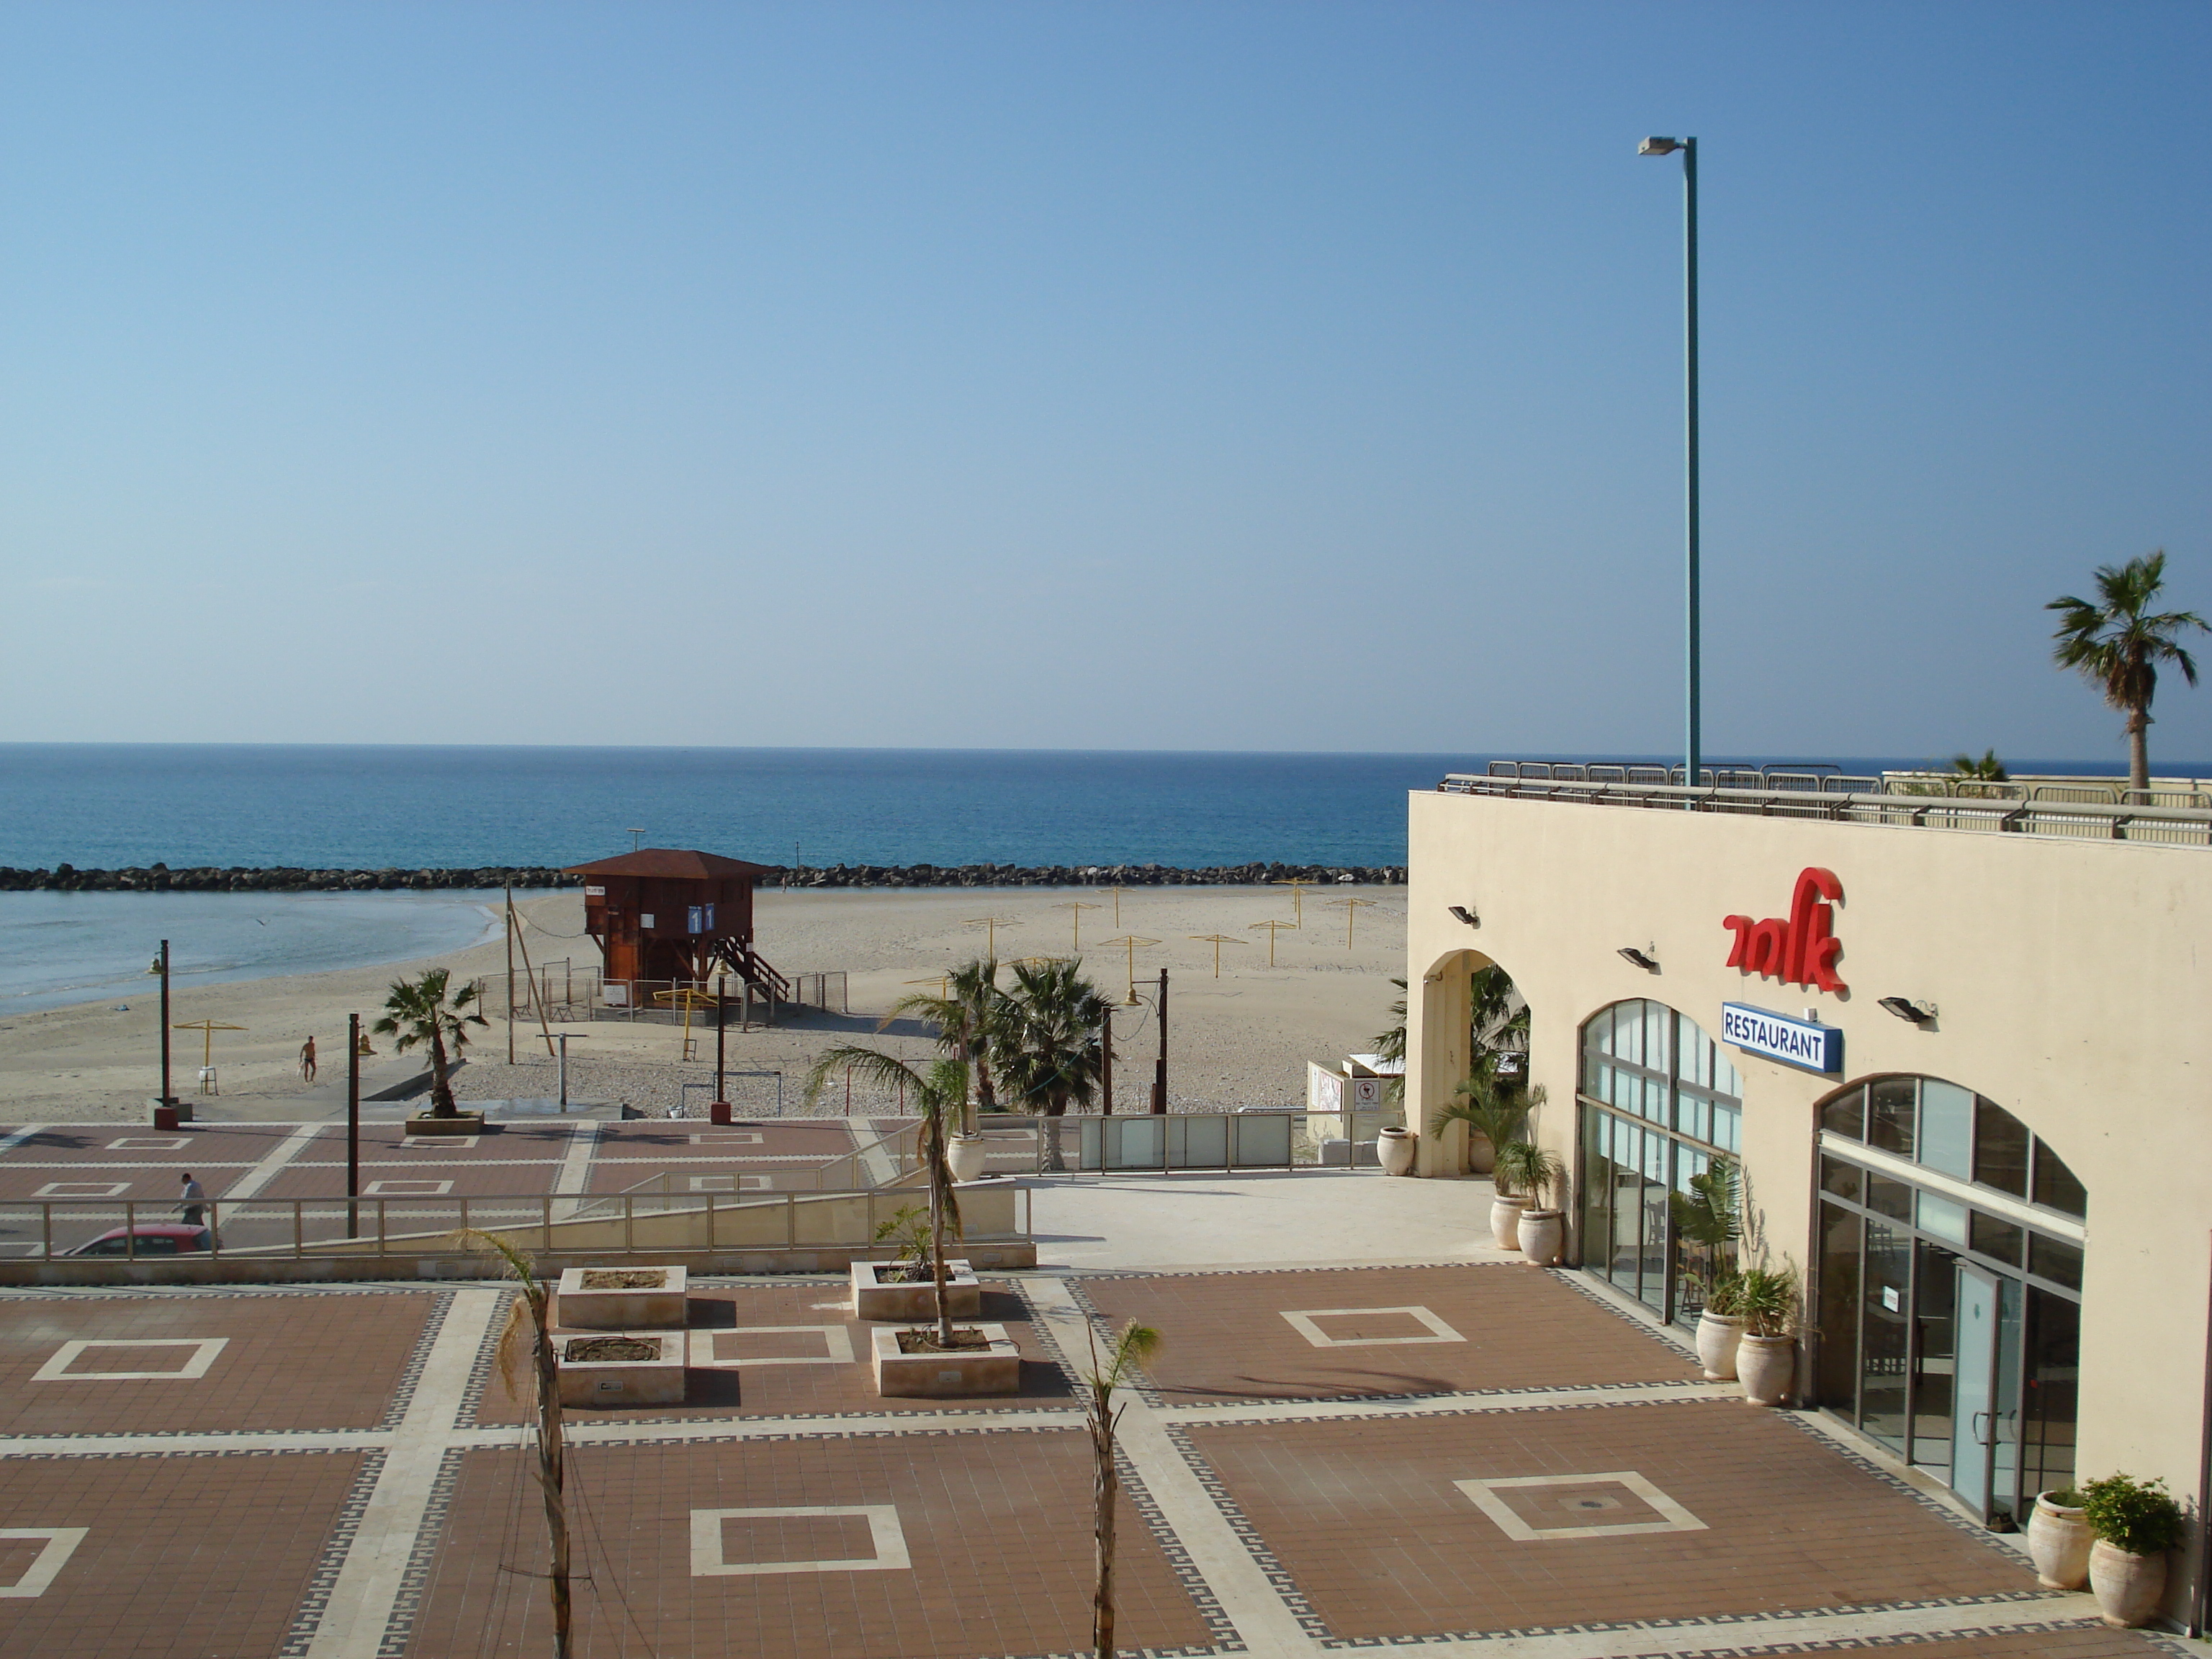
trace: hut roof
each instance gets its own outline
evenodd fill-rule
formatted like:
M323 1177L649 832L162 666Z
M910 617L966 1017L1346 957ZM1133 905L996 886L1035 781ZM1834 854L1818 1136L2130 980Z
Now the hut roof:
M734 878L752 878L765 872L766 866L695 850L651 848L567 868L565 873L589 876L613 876L665 879L715 880Z

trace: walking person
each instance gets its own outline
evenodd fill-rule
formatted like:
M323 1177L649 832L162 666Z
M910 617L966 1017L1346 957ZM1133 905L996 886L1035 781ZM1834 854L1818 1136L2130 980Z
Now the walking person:
M301 1048L299 1062L301 1073L303 1082L312 1085L316 1079L318 1064L314 1037L311 1034Z
M180 1212L182 1224L187 1226L198 1226L203 1224L207 1196L202 1185L188 1171L180 1174Z

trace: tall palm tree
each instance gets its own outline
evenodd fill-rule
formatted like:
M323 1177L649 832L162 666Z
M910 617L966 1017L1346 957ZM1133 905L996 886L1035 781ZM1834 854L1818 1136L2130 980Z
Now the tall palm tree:
M970 1068L976 1103L984 1113L998 1110L994 1072L997 1050L1011 1021L1006 995L996 984L996 959L977 958L950 972L941 994L917 994L899 999L883 1018L883 1026L905 1016L918 1018L937 1028L938 1041L951 1060ZM973 1115L965 1099L960 1103L960 1131L973 1133Z
M2160 662L2173 662L2192 688L2197 680L2195 661L2178 641L2185 631L2208 631L2208 623L2194 611L2149 612L2162 590L2165 556L2162 549L2118 567L2101 566L2094 573L2099 596L2096 602L2066 595L2046 604L2045 609L2062 613L2052 657L2057 665L2076 670L2101 690L2106 703L2127 714L2124 728L2130 742L2130 789L2138 791L2148 788L2147 735Z
M889 1054L860 1045L842 1044L818 1054L805 1078L804 1099L808 1109L817 1103L832 1075L848 1068L887 1088L910 1090L921 1117L921 1151L926 1171L929 1205L930 1253L940 1347L950 1350L954 1341L949 1307L945 1240L948 1228L957 1237L963 1227L947 1153L948 1126L958 1119L969 1090L967 1067L956 1060L939 1059L918 1070Z
M1072 1105L1088 1107L1096 1097L1105 1065L1101 1030L1109 1005L1082 973L1079 957L1014 964L1015 985L1007 1000L1009 1017L997 1040L1000 1077L1021 1107L1046 1116L1047 1168L1056 1170L1064 1167L1060 1121Z
M384 1014L371 1028L374 1033L395 1036L394 1051L404 1053L421 1044L429 1048L433 1078L431 1116L449 1119L458 1115L449 1079L448 1042L456 1060L468 1044L467 1026L489 1026L489 1022L477 1009L479 987L471 981L449 995L450 970L440 967L427 970L415 980L395 981L390 986Z

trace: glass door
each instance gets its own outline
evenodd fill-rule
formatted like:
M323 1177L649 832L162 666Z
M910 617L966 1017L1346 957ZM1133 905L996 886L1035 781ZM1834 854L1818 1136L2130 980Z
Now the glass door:
M1998 1282L1994 1276L1961 1261L1955 1268L1954 1403L1952 1416L1952 1488L1985 1521L1990 1514L1994 1462L1993 1449L1999 1437L1997 1373L2000 1300Z

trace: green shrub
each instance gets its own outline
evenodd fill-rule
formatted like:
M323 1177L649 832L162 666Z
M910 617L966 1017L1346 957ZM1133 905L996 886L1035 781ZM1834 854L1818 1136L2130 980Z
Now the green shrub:
M1556 1154L1527 1141L1510 1141L1498 1147L1494 1170L1495 1189L1502 1195L1521 1195L1532 1199L1534 1207L1546 1207L1553 1189L1565 1176L1564 1163Z
M2087 1522L2098 1539L2132 1555L2157 1555L2179 1547L2184 1538L2184 1520L2179 1504L2166 1490L2162 1479L2142 1483L2122 1473L2084 1484L2080 1490Z
M1738 1273L1725 1273L1716 1278L1706 1296L1704 1309L1717 1317L1741 1317L1741 1279Z
M1764 1338L1779 1338L1791 1334L1797 1314L1798 1281L1795 1267L1785 1265L1780 1268L1747 1267L1735 1275L1736 1312L1744 1319L1747 1334Z

